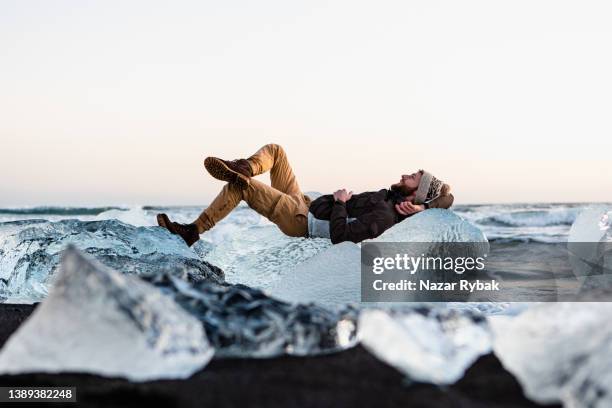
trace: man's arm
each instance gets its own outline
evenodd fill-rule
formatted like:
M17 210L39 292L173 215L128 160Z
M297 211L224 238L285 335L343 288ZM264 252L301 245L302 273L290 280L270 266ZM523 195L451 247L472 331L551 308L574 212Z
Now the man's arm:
M311 202L309 210L314 216L316 218L320 220L330 220L331 214L335 200L333 194L329 194L327 195L322 195ZM380 194L380 191L376 192L365 192L357 194L353 194L350 199L346 201L346 210L349 217L355 217L354 212L354 202L359 201L363 202L363 199L370 197L376 194Z
M366 239L374 238L381 234L385 230L393 224L393 220L385 220L384 217L377 217L376 212L365 214L347 224L347 215L346 204L341 201L336 201L333 205L330 220L330 237L333 244L337 244L346 241L350 241L358 243Z
M345 241L360 242L364 239L372 237L372 234L377 232L377 226L363 220L370 217L364 216L360 217L347 224L347 219L348 215L346 202L350 200L352 196L352 192L348 192L344 189L335 192L333 195L334 202L332 206L330 217L330 237L333 245Z
M319 197L312 201L310 205L309 210L314 216L316 218L322 220L328 220L330 219L334 201L333 195L329 194L327 195L323 195Z

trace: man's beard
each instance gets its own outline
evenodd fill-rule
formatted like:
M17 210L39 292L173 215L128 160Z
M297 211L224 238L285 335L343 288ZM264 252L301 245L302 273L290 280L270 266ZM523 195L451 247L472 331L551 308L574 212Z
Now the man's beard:
M411 196L416 190L416 188L412 189L408 187L401 183L398 183L391 185L390 189L394 192L398 193L405 197Z

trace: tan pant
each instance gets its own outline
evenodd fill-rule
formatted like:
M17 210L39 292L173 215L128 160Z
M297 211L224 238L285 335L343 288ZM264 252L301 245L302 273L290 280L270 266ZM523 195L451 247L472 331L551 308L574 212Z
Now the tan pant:
M253 209L277 225L284 234L296 237L307 236L308 230L307 217L310 198L302 193L283 149L279 144L267 144L247 159L255 176L270 170L271 186L254 179L250 179L250 186L242 191L236 184L227 183L213 201L202 213L195 222L199 233L209 230L219 221L225 217L243 200Z

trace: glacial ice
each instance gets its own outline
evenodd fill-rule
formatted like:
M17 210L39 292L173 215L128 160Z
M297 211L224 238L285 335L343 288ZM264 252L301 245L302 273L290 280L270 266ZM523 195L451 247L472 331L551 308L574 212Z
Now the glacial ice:
M358 311L348 306L341 309L331 310L315 305L290 304L267 296L263 291L245 286L202 280L196 282L190 280L186 271L166 271L138 276L151 284L150 289L164 295L191 315L203 326L209 342L214 348L218 357L271 357L283 355L314 355L339 351L354 346L356 342L357 321ZM81 299L76 299L76 295L71 297L71 303L89 305L88 311L94 318L98 312L95 307L106 308L88 292L80 291ZM132 292L132 283L121 285L128 294L113 290L114 295L121 299ZM56 308L53 315L45 314L45 318L55 319L65 311ZM57 298L59 293L53 287L48 299L43 301L43 306L52 297ZM67 279L58 277L59 286ZM124 276L133 280L133 274ZM73 314L68 307L66 315ZM73 285L83 283L77 279ZM71 287L72 292L77 293L77 289ZM77 250L69 250L69 255ZM52 304L58 304L56 299Z
M232 283L239 283L265 290L275 285L286 272L331 246L331 242L327 239L317 238L297 238L285 236L276 226L264 224L251 227L247 229L241 228L235 225L225 225L218 231L214 229L202 235L203 240L194 245L195 249L203 259L222 268L225 274L226 281ZM213 239L213 244L204 241L204 239Z
M333 310L314 305L290 304L267 296L263 291L239 284L221 284L203 281L191 283L167 273L159 275L152 275L144 278L157 287L203 323L209 340L217 350L216 355L220 357L271 357L283 355L314 355L339 351L354 346L356 342L358 310L349 306Z
M69 248L65 253L54 285L46 299L42 302L26 322L11 336L0 352L0 373L11 374L34 372L83 372L114 377L124 377L133 381L143 381L167 378L185 378L206 365L215 352L208 342L202 324L173 301L151 285L134 276L124 275L85 257L75 249Z
M439 384L452 384L461 378L468 367L480 356L491 351L491 333L486 321L480 314L465 310L461 311L446 309L421 307L410 311L387 312L380 310L365 310L360 315L358 337L362 345L381 360L394 367L415 381Z
M332 246L300 264L286 273L275 285L269 288L271 295L288 301L305 303L314 302L325 306L332 307L350 303L359 303L361 294L360 248L357 244L350 242L344 242Z
M375 242L488 242L486 237L482 230L467 220L459 216L452 211L443 209L434 208L418 213L395 225L373 240Z
M568 242L612 242L612 210L601 207L596 207L582 211L578 216L572 225L569 233Z
M539 403L549 403L562 402L565 407L612 407L612 372L609 367L612 356L612 304L605 302L594 303L582 302L573 303L551 303L534 306L517 317L497 316L489 318L494 335L494 352L507 370L516 376L527 396Z
M581 281L583 291L598 291L612 289L612 211L604 207L597 207L582 211L570 229L567 246L569 254L569 259L574 275Z
M47 294L60 258L60 252L70 244L91 255L104 264L124 273L145 274L154 274L169 270L182 270L187 271L191 279L223 281L223 273L220 269L200 259L196 252L186 246L181 239L158 227L137 227L115 220L93 221L66 220L55 222L40 220L26 220L0 224L0 302L7 300L16 303L30 303L42 300Z
M361 246L351 242L345 242L325 249L287 272L269 288L271 294L285 300L296 302L315 302L329 306L360 302L361 295ZM479 256L488 250L488 242L483 232L471 223L448 210L438 209L431 209L410 217L386 231L377 238L365 242L432 242L430 250L436 251L436 242L474 242L483 244L474 247Z

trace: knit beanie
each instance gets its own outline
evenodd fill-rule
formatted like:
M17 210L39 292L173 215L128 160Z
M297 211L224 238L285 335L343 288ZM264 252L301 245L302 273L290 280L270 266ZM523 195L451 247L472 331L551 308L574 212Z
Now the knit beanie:
M415 199L415 204L422 204L430 201L436 198L440 195L444 183L440 180L435 177L430 173L424 170L420 170L422 173L421 177L420 182L417 189Z

